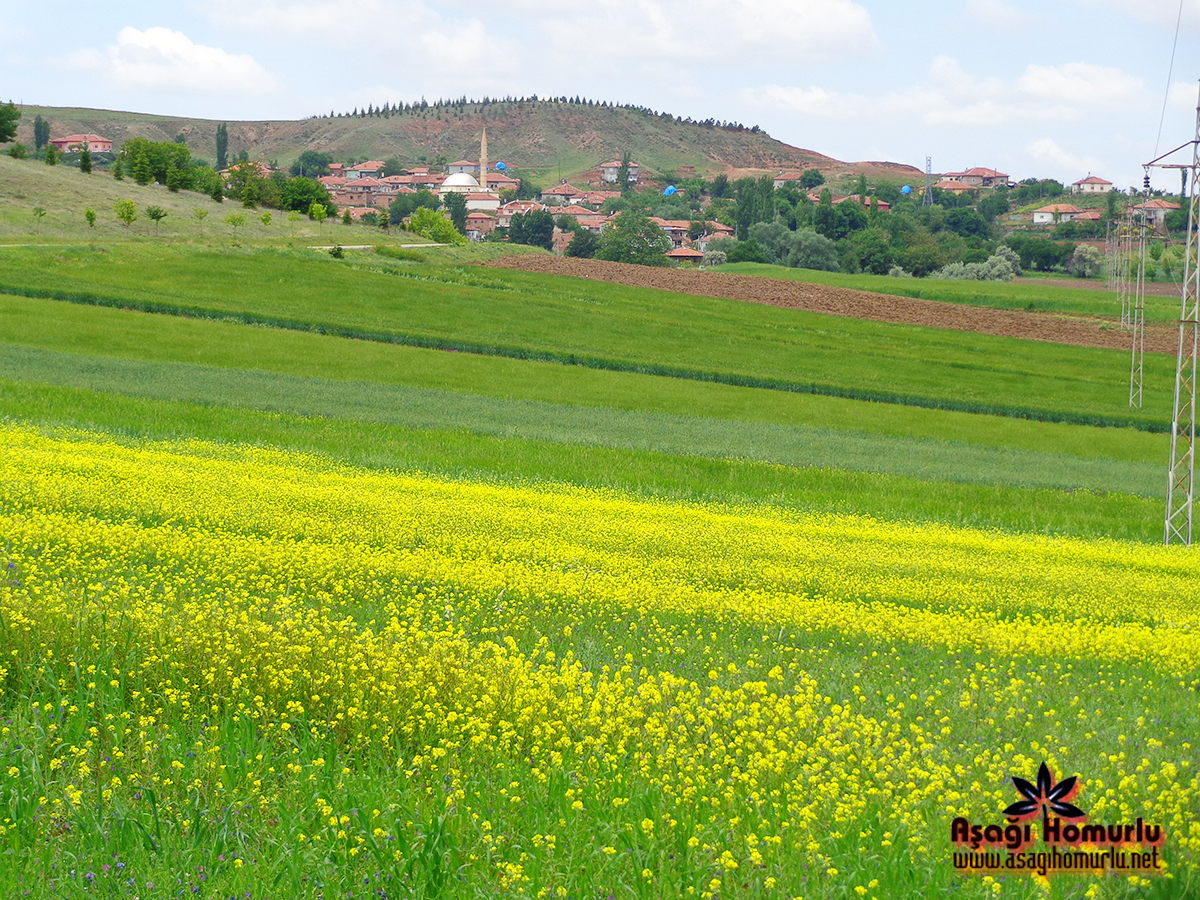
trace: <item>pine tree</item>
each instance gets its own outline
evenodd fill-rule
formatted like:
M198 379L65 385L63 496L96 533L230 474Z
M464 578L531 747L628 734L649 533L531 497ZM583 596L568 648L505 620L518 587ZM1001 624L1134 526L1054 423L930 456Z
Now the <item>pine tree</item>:
M84 174L90 174L93 168L90 150L85 146L81 154L79 162L80 172Z

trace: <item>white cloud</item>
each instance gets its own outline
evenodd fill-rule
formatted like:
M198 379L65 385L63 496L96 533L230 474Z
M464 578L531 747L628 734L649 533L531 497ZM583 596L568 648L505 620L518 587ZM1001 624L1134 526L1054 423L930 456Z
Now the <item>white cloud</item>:
M1194 82L1177 82L1172 84L1169 89L1167 101L1169 110L1181 111L1190 110L1194 111L1200 101L1200 87Z
M1057 66L1030 64L1018 82L1018 90L1029 95L1072 105L1102 106L1125 105L1138 98L1142 92L1142 82L1119 69L1076 62Z
M990 31L1001 31L1007 33L1016 33L1037 25L1040 17L1025 12L1002 0L968 0L966 7L967 18L974 24Z
M1059 170L1086 172L1096 171L1102 168L1102 163L1094 156L1078 154L1067 151L1051 138L1041 138L1030 144L1026 149L1025 154L1036 163L1054 166Z
M859 95L831 92L819 87L805 88L772 85L767 87L748 89L742 93L747 102L760 107L776 109L822 118L835 119L851 118L870 112L873 105L871 101Z
M995 78L977 78L965 70L956 59L940 55L931 62L927 83L870 98L860 95L831 92L819 87L786 87L777 85L744 91L743 100L760 107L778 109L823 118L835 119L868 116L884 121L899 118L918 118L927 125L992 128L1022 121L1045 121L1078 118L1078 111L1058 103L1028 102L1017 97L1013 86Z
M218 48L195 44L181 32L154 26L143 31L126 26L118 34L116 44L108 47L105 52L85 51L75 54L66 61L73 67L102 73L120 87L150 90L180 90L209 93L234 90L246 94L263 94L275 89L275 79L252 57L245 54L232 54Z

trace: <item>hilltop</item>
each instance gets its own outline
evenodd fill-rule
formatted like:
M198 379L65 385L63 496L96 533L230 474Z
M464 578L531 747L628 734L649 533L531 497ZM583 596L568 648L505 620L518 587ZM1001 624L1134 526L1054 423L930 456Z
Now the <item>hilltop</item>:
M828 179L861 172L873 179L913 179L921 174L915 167L891 162L844 162L819 153L785 144L758 129L686 121L645 109L548 100L511 100L406 110L386 116L323 116L294 121L229 121L228 128L230 157L244 150L252 157L288 165L305 149L324 151L338 158L359 157L380 159L395 156L407 164L477 157L481 130L487 126L491 159L508 161L523 177L542 184L583 177L599 165L628 151L648 175L675 171L693 165L698 175L740 175L817 168ZM73 133L99 132L119 144L135 135L162 141L182 136L197 157L213 158L217 121L107 110L24 106L17 139L32 145L33 120L38 114L50 122L52 138Z

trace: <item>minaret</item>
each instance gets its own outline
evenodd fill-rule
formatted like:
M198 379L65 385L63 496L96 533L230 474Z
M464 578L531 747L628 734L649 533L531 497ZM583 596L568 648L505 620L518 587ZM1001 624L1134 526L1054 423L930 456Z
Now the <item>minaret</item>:
M482 137L479 163L480 171L479 183L481 192L486 193L488 189L487 174L488 158L486 128L484 126Z

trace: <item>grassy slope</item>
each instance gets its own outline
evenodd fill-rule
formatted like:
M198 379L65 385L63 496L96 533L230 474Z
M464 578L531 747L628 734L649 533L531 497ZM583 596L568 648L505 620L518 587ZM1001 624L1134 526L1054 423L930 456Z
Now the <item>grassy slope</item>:
M1128 376L1125 353L853 320L747 304L510 271L394 264L370 254L349 257L343 263L310 251L223 251L185 247L141 246L97 252L89 248L11 248L0 255L0 288L15 292L62 296L147 309L215 315L397 342L456 347L513 356L542 355L603 367L636 368L744 383L774 384L792 389L874 398L898 397L914 403L972 410L984 409L1076 421L1090 419L1164 427L1166 404L1153 399L1144 410L1129 411L1118 389ZM1170 373L1168 361L1154 357L1147 360L1147 397L1164 398Z
M389 117L316 119L228 123L230 155L246 150L254 157L290 164L306 147L330 153L339 159L358 156L382 159L393 155L414 166L420 157L476 158L483 126L487 126L491 161L506 160L520 175L548 184L589 170L627 151L648 171L665 172L690 164L702 173L717 173L731 168L794 169L816 167L832 176L848 170L851 166L809 150L793 148L766 135L689 125L631 110L546 102L468 107L459 114L445 111ZM24 108L17 138L32 146L32 121L39 113L51 123L52 136L95 131L113 139L116 144L136 135L167 141L182 133L194 155L212 160L215 153L215 130L219 122L104 110L29 107ZM911 167L902 167L901 177L912 175Z

